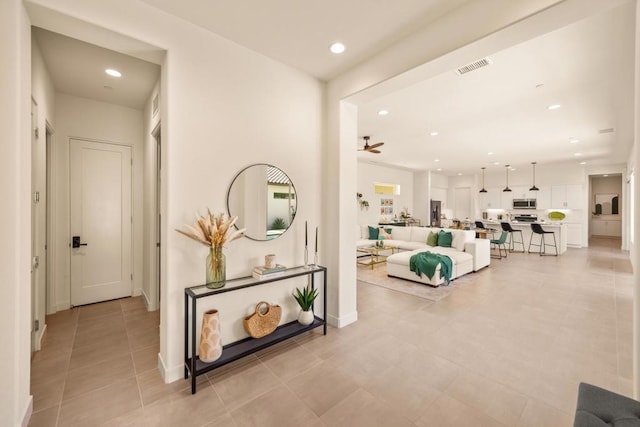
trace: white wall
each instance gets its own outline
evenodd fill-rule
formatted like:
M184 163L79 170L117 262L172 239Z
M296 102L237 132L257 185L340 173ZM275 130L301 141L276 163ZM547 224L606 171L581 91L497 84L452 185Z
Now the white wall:
M184 287L204 282L205 249L173 230L193 221L194 212L209 207L215 212L225 212L226 191L236 173L251 163L270 163L285 171L292 180L299 195L297 220L282 237L265 243L243 239L232 243L226 248L227 278L248 275L253 267L262 262L266 253L276 253L280 262L287 265L303 264L303 224L306 219L311 229L319 223L322 191L321 174L321 154L323 130L323 84L304 74L140 2L117 0L107 3L97 0L79 3L69 0L42 0L36 2L54 10L166 49L166 59L162 65L161 92L162 96L161 117L163 129L162 164L163 183L162 206L162 281L160 366L167 381L177 380L183 376L183 309ZM260 289L246 292L239 299L226 301L222 320L224 341L228 343L239 336L238 321L254 302L269 296ZM56 21L51 19L40 26L56 31ZM289 294L278 296L287 300ZM321 248L328 250L322 241Z
M370 205L368 209L360 209L355 192L353 196L353 204L358 207L358 225L376 225L380 220L382 216L380 209L381 207L381 199L394 199L393 210L394 214L399 216L401 211L406 207L413 214L414 181L413 172L401 169L378 165L365 162L358 162L358 189L356 193L360 193L363 195L362 199L368 201ZM386 195L376 194L374 190L374 183L380 183L395 184L400 186L400 195ZM391 219L388 215L387 219Z
M30 319L31 315L30 282L30 251L31 234L30 227L31 157L30 126L31 86L30 32L29 21L20 0L8 0L0 2L0 64L0 95L3 101L0 105L0 120L2 124L3 136L0 146L0 198L3 202L3 207L0 211L0 235L2 239L0 245L0 335L2 339L0 349L0 375L2 385L0 389L0 425L13 426L26 425L31 412L32 400L30 393Z
M55 210L51 213L54 224L53 251L56 255L54 281L56 300L56 310L62 310L70 307L70 269L69 192L69 139L74 138L131 146L133 161L132 175L133 215L134 220L132 232L133 244L133 295L140 295L142 291L143 259L143 112L138 110L60 93L56 93L56 111L57 125L56 138L52 152L52 173L55 177L52 197L56 200Z
M45 65L40 49L34 41L31 56L32 65L31 86L32 96L37 105L38 129L38 138L36 143L32 148L32 154L34 161L32 176L35 176L34 186L40 195L40 202L34 206L37 215L35 232L36 250L33 256L39 256L39 267L35 270L36 280L36 291L34 296L35 314L34 320L39 321L40 329L34 333L35 349L40 350L40 341L45 330L45 314L54 311L54 298L50 295L46 295L51 292L47 287L47 256L53 256L45 250L47 226L46 208L48 199L46 177L46 131L47 123L51 126L51 130L55 132L55 90Z
M142 292L147 308L151 311L159 309L157 275L158 269L156 251L156 238L158 223L156 204L156 194L159 183L157 181L157 154L156 139L152 134L160 122L160 113L158 105L158 111L154 114L152 106L154 98L158 95L159 105L163 102L160 92L160 80L155 85L144 107L143 114L143 122L144 126L143 133L143 233Z

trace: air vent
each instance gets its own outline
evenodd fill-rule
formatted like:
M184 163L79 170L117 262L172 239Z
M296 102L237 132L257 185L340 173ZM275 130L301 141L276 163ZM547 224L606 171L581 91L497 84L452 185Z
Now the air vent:
M456 70L457 75L462 75L476 70L483 67L490 65L493 63L488 57L486 57L461 67Z
M612 133L614 132L614 128L605 128L607 129L602 129L598 131L599 134Z

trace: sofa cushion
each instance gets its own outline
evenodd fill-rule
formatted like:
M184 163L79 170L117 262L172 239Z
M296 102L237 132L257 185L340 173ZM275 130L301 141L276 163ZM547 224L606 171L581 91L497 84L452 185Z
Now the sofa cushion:
M411 229L411 241L416 242L420 242L424 244L426 243L428 235L431 231L433 231L428 228L424 227L412 226Z
M377 240L379 237L379 230L378 228L369 226L368 228L369 232L369 239L373 240Z
M640 402L590 384L580 382L579 387L574 424L575 427L619 426L636 426L640 424Z
M447 232L443 230L442 229L438 235L437 244L437 245L443 247L452 247L453 236L451 232Z
M433 232L429 232L429 234L426 240L426 244L429 246L434 247L438 245L438 234L437 234Z
M447 230L452 232L453 236L452 247L453 247L460 251L465 251L465 243L475 241L475 230Z
M412 241L411 236L412 228L414 227L409 227L393 226L392 228L391 226L392 232L391 232L393 240Z

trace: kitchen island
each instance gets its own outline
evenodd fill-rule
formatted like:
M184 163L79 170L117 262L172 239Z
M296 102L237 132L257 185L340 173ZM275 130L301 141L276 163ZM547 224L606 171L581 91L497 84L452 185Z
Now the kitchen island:
M558 255L561 255L567 251L567 225L561 222L548 222L535 222L541 225L544 230L553 232L555 236L558 251ZM509 221L509 222L514 230L521 230L523 236L525 252L528 248L532 233L530 222ZM494 221L488 221L484 221L485 226L501 230L500 222ZM545 240L547 244L553 244L553 237L546 235ZM535 235L533 238L533 243L535 244L539 243L540 237ZM547 247L546 252L548 253L554 253L553 248ZM532 245L532 252L538 252L539 248ZM496 238L498 238L498 233L496 233Z

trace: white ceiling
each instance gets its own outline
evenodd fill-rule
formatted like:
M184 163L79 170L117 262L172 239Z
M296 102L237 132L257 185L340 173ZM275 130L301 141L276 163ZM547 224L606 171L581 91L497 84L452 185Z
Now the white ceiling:
M633 140L634 4L619 7L489 56L494 64L460 76L453 70L359 106L359 135L371 135L371 143L385 141L381 154L358 152L359 160L404 167L415 170L442 170L441 174L478 173L480 167L504 169L504 165L524 166L533 161L544 164L586 161L590 163L625 163ZM551 111L546 108L552 104L561 104L562 108ZM599 134L600 129L615 128L613 133ZM376 114L382 109L390 111L385 117ZM569 143L570 137L579 139L578 143ZM432 131L438 131L438 136L429 136Z
M470 0L397 0L393 1L369 0L327 0L319 1L281 0L256 1L200 0L141 0L146 3L220 35L248 48L301 70L310 75L327 81L461 5ZM341 56L330 53L328 48L336 40L346 45L347 50Z
M383 140L382 154L358 153L359 159L416 170L441 169L443 174L477 173L480 167L501 168L507 163L519 167L536 161L542 164L585 161L592 163L625 163L633 137L634 2L621 6L516 46L489 55L494 64L459 77L453 70L393 93L375 98L371 95L359 104L359 135L372 135L371 144ZM249 13L246 3L217 0L185 0L179 3L168 0L140 0L208 29L249 48L322 79L328 79L343 72L449 11L471 0L403 0L399 3L364 0L344 2L328 0L320 4L301 3L297 0L274 0L270 2L252 2ZM159 67L151 63L34 27L34 38L41 49L56 89L61 92L141 109L159 76ZM328 45L335 40L346 42L348 51L338 56L329 53ZM115 67L124 73L122 78L115 79L103 73L106 67ZM562 104L562 108L551 112L545 108L552 103ZM384 118L376 113L382 108L390 111ZM613 133L599 134L600 129L615 128ZM571 137L581 140L576 144L568 143ZM432 130L440 133L435 138L428 135Z
M37 27L33 27L32 34L42 53L48 71L56 91L68 94L137 109L142 109L160 75L160 67L155 64L91 44ZM122 77L118 78L112 77L104 73L107 68L116 69L122 73Z

